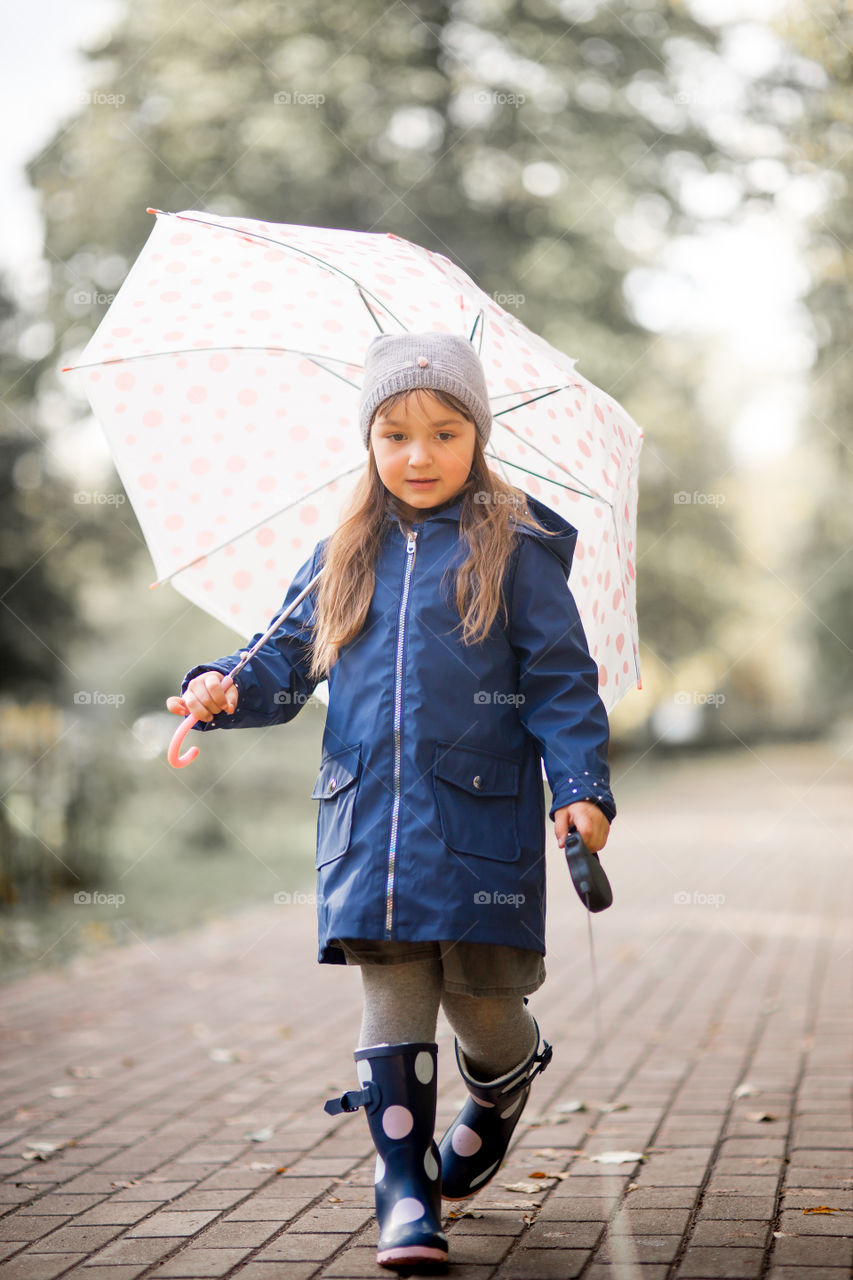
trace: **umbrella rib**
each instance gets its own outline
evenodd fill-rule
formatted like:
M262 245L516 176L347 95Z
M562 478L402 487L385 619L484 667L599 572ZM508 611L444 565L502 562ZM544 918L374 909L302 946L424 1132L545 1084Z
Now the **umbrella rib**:
M330 484L363 470L363 464L338 474L333 478L282 507L266 515L260 520L219 544L173 570L169 573L149 584L150 589L163 585L183 571L233 545L249 534L268 523L272 519L295 506L324 491Z
M369 311L374 314L366 301L362 284L353 276L319 256L307 250L287 243L270 236L199 218L191 218L184 214L165 211L156 211L171 216L235 234L240 236L266 242L284 250L289 250L312 260L322 268L351 282L358 290ZM404 331L408 331L406 327L392 311L367 290L378 307L386 311Z
M595 493L584 490L540 474L509 459L493 453L485 453L486 457L523 472L528 475L541 480L546 484L562 488L567 491L576 493L580 496L594 501L598 501L612 509L612 504Z
M170 356L194 354L209 354L213 352L261 351L269 353L274 352L296 354L310 360L326 371L346 382L357 390L356 384L342 375L320 363L323 360L348 365L359 363L327 355L316 355L298 348L277 347L268 345L260 346L236 346L232 344L224 347L197 347L185 349L174 349L167 351L157 351L110 358L85 364L64 367L61 371L76 370L100 367L107 365L156 358L162 358Z

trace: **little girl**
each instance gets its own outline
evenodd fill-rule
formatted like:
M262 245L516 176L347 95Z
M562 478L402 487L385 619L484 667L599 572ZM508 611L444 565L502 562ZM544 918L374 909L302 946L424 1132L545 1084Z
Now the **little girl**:
M616 808L609 788L608 721L580 618L567 582L577 531L554 511L501 478L484 461L492 418L482 364L466 338L429 332L376 336L368 347L358 414L368 465L337 530L319 542L288 588L285 606L322 570L319 582L225 691L221 680L239 661L240 653L191 669L168 709L200 718L197 730L258 726L291 721L321 679L328 678L329 703L314 798L319 801L316 860L320 963L360 965L365 996L359 1046L354 1054L360 1087L326 1103L329 1114L364 1107L376 1149L375 1196L380 1232L377 1262L390 1267L443 1263L448 1255L440 1199L462 1200L491 1181L504 1157L534 1077L552 1057L525 999L545 981L545 813L542 760L553 796L549 812L560 848L574 826L592 852L604 847ZM440 1005L455 1033L456 1060L470 1098L438 1144L434 1139L437 1064L436 1021Z

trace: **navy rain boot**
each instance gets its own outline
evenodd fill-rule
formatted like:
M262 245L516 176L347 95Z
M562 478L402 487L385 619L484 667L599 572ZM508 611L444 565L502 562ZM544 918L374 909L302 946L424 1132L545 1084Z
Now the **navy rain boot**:
M442 1175L442 1198L449 1200L460 1200L469 1197L486 1185L497 1172L504 1158L513 1132L526 1104L533 1078L546 1067L552 1056L552 1046L545 1040L539 1052L539 1028L534 1019L537 1032L537 1044L527 1059L517 1067L492 1081L482 1082L472 1078L459 1043L455 1041L457 1063L470 1097L439 1143Z
M363 1087L326 1102L324 1108L330 1115L365 1107L370 1133L377 1152L374 1175L376 1214L380 1229L376 1263L388 1267L446 1263L448 1256L447 1238L441 1227L441 1172L438 1148L434 1140L437 1082L437 1045L434 1041L364 1047L354 1052L358 1077Z

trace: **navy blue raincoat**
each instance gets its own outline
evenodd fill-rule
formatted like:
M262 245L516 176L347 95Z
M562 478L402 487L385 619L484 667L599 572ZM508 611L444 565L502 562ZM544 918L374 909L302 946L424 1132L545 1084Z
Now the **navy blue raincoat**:
M558 535L548 538L522 524L502 583L510 622L499 612L486 641L465 647L455 606L455 573L468 554L459 526L461 499L431 509L407 531L389 508L375 570L375 590L362 633L342 648L329 676L329 699L320 767L311 796L318 804L316 849L319 963L346 963L336 938L457 940L518 946L545 954L545 811L542 763L553 795L549 813L578 800L593 801L611 821L617 812L609 786L607 713L598 693L597 670L567 581L578 531L554 511L527 494L533 516ZM223 712L195 729L258 727L291 721L316 687L307 674L315 596L313 590L236 678L240 701L233 716ZM303 589L323 565L324 538L291 582L283 608ZM204 670L231 671L240 653L192 668L182 686Z

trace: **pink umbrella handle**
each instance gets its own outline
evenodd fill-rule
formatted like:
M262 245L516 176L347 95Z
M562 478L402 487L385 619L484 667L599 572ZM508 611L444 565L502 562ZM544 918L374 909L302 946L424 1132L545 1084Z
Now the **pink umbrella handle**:
M192 746L181 756L179 752L184 740L188 733L198 721L198 717L191 715L187 715L173 735L167 753L168 763L175 768L183 768L192 763L199 754L198 746ZM221 688L226 689L234 683L231 675L226 675L221 682Z

